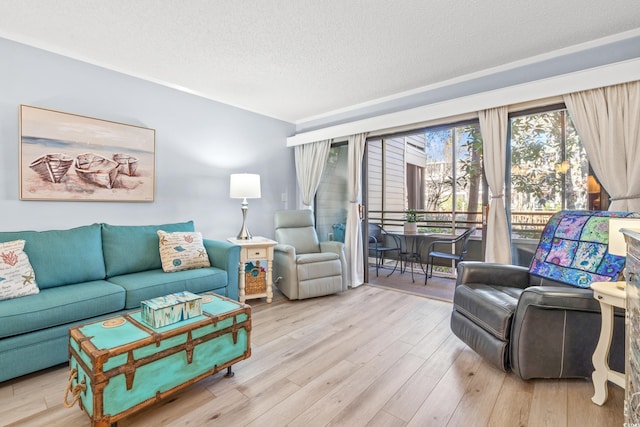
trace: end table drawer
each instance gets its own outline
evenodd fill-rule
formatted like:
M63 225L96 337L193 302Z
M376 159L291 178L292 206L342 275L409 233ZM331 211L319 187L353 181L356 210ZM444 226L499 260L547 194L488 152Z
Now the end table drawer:
M267 248L244 248L245 254L245 258L248 260L257 260L266 259L267 257Z

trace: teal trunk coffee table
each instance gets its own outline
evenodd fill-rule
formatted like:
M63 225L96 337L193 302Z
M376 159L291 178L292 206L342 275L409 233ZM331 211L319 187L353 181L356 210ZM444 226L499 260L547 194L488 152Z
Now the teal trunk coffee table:
M202 294L203 315L159 328L152 328L142 321L140 311L135 311L94 322L76 326L70 329L69 350L71 375L64 404L71 406L77 401L92 420L92 426L107 426L180 390L208 376L227 368L227 375L232 376L231 365L250 357L251 310L249 306L213 293ZM71 404L67 397L72 394Z

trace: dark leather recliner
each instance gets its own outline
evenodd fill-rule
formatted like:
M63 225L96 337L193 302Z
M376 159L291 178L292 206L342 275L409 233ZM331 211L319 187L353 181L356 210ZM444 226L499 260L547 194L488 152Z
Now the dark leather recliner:
M540 378L567 378L590 377L594 371L592 356L599 338L601 323L600 304L593 298L593 290L572 285L535 273L542 262L550 263L544 267L548 276L566 278L570 273L553 271L557 258L551 260L544 257L553 250L558 251L557 245L546 251L559 240L552 234L563 219L568 221L590 213L587 211L565 211L552 217L543 234L535 256L529 269L519 266L469 261L463 261L458 266L451 321L451 330L471 348L501 370L514 372L523 379ZM613 336L609 360L610 367L624 373L624 312L618 309L615 313ZM609 269L614 279L622 268L619 261L604 253L602 257L604 262L616 264ZM601 217L626 213L591 213L595 221L602 221ZM606 279L589 273L584 273L594 281ZM544 238L553 241L544 248Z
M467 261L459 263L451 322L451 330L471 348L501 370L506 371L511 370L523 379L540 378L565 378L590 377L594 370L591 359L600 334L601 318L599 303L593 298L593 292L589 289L582 289L531 275L526 267ZM616 311L610 357L610 366L617 371L624 372L624 312Z

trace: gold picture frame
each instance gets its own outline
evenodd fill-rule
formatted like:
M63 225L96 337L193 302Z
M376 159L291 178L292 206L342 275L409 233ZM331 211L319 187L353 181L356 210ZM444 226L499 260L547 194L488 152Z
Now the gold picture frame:
M155 130L148 128L20 104L19 160L20 188L20 200L93 201L110 201L153 202L155 190Z

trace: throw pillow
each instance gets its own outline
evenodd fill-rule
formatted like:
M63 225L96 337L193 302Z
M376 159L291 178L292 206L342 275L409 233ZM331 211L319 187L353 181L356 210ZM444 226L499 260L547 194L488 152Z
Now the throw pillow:
M16 240L11 242L0 243L0 300L13 298L40 293L35 278L35 274L28 257L24 250L25 240Z
M162 267L165 272L172 272L191 269L210 267L210 262L205 248L204 248L202 235L198 232L177 232L169 233L162 230L158 230L160 255L162 263Z

